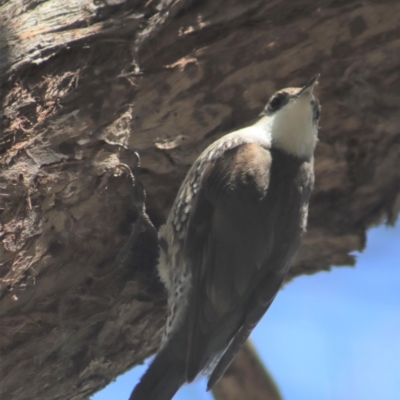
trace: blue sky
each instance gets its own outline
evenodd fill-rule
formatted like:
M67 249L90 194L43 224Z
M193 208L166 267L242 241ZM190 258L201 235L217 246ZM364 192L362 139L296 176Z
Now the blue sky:
M263 361L274 377L285 400L400 400L400 222L394 228L383 226L371 229L368 233L367 246L363 253L356 253L357 263L355 268L333 268L331 272L322 272L312 276L301 276L290 283L281 290L270 309L256 328L251 337ZM94 396L91 400L128 399L130 392L147 367L147 363L127 372ZM213 396L205 391L206 379L199 379L193 384L183 387L173 400L211 400Z

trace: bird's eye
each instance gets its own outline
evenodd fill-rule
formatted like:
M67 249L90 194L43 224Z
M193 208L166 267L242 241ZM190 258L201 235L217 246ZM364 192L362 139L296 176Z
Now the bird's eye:
M312 103L313 111L313 117L314 121L315 121L319 120L320 116L320 107L318 101L316 101Z
M276 96L272 98L268 106L269 111L277 111L282 106L283 102L283 96L279 95L276 95Z

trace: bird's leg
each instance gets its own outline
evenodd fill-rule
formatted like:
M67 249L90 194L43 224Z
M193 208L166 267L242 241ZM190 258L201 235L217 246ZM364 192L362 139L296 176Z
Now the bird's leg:
M136 158L136 162L132 172L132 170L127 164L123 163L117 164L114 169L119 169L124 171L129 177L131 181L131 191L133 202L137 210L139 215L139 219L142 218L149 219L145 211L145 200L146 194L143 186L137 178L140 168L140 156L138 152L132 152Z
M140 233L147 231L153 231L157 238L157 231L146 212L145 205L146 192L142 184L137 178L140 167L140 155L136 152L134 152L137 161L133 169L134 173L129 166L123 163L118 164L115 168L123 170L129 176L131 183L131 191L133 202L138 212L138 219L133 225L129 238L118 254L116 260L115 265L113 269L117 269L124 265L125 262L133 245L137 239Z

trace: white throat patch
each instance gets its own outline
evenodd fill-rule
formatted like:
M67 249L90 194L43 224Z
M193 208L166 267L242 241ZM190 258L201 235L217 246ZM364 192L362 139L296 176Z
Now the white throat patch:
M317 132L318 126L313 120L313 111L310 102L310 97L306 95L294 100L292 100L281 109L277 111L274 115L265 118L269 119L268 123L273 145L278 148L292 155L303 158L308 158L312 156L317 142Z

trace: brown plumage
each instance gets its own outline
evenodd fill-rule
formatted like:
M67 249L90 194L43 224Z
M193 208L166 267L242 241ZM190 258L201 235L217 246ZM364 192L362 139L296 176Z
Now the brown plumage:
M301 161L278 150L268 150L257 144L245 144L227 152L217 161L208 165L203 176L201 187L191 212L185 244L185 254L193 274L193 289L190 302L188 351L187 358L187 378L190 382L207 365L207 357L212 357L219 349L219 343L227 344L234 336L231 331L240 332L241 340L233 342L240 347L273 300L289 267L289 261L298 247L306 218L307 206L313 180L312 167L309 161ZM215 380L220 377L214 375Z

